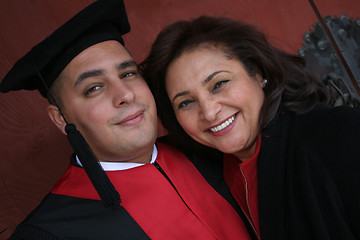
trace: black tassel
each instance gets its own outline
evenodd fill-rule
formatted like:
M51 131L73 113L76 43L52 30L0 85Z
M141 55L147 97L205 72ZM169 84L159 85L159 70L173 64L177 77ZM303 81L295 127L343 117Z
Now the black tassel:
M31 57L34 67L50 98L54 104L58 109L61 115L66 123L65 130L67 134L67 137L72 147L79 159L86 173L100 197L106 208L107 207L114 208L118 207L121 201L119 194L102 168L98 160L92 151L90 147L79 131L75 128L77 127L73 124L69 124L66 119L61 110L45 81L35 62L35 58L31 54Z
M67 137L71 145L79 159L84 169L100 197L106 208L107 207L114 208L118 207L121 201L119 194L102 168L98 160L92 151L90 147L79 131L75 128L77 127L73 124L67 124L65 128L66 134L67 132Z

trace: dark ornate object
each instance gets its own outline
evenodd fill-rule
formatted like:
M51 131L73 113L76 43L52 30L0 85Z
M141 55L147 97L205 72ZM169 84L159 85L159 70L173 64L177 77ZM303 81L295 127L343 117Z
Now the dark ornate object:
M313 29L308 33L305 33L303 37L305 41L302 48L298 49L298 54L305 59L308 69L319 77L329 88L335 99L334 106L343 105L347 105L353 107L360 108L360 95L358 91L360 84L360 19L353 20L352 18L349 19L344 13L338 18L325 17L324 21L332 36L334 41L330 40L320 22L316 22ZM337 48L343 57L342 62L337 53ZM352 80L347 71L350 71L354 79ZM346 70L345 65L347 65L348 70ZM337 44L334 48L333 44ZM354 84L358 84L357 88Z

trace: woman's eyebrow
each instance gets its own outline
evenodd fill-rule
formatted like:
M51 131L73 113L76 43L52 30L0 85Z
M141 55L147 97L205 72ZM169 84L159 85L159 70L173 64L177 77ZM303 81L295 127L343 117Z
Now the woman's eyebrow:
M190 93L190 91L182 91L184 92L180 92L176 94L172 100L173 103L176 99L176 98L186 95Z
M209 75L202 83L202 85L205 85L218 74L224 72L230 72L225 70L219 70L221 71L217 71Z
M209 75L202 83L202 85L205 85L218 74L224 72L230 72L225 70L219 70L221 71L217 71ZM190 91L182 91L184 92L180 92L176 94L172 100L172 102L174 102L176 98L186 95L190 93Z

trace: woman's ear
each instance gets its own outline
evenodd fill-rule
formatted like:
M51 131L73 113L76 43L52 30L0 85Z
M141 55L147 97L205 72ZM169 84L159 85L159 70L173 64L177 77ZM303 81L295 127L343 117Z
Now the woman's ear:
M50 118L53 122L59 129L63 134L67 135L65 131L65 129L66 123L61 114L58 108L54 105L50 104L47 108L48 112Z
M260 74L256 73L255 78L256 80L259 84L261 88L264 88L267 82L267 81L268 80L264 79L263 78ZM266 82L263 81L265 80Z

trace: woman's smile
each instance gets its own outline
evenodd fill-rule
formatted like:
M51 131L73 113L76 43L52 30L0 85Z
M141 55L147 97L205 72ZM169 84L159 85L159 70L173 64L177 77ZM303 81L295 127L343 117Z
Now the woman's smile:
M175 114L179 123L187 134L198 142L226 153L231 153L235 154L245 152L247 156L249 150L255 142L259 129L259 124L260 112L264 99L264 93L262 87L262 82L263 78L258 74L250 75L240 61L234 58L230 58L220 48L212 47L200 47L195 50L184 53L172 62L169 67L166 77L166 86L169 99L172 99L172 103Z
M237 114L234 114L234 115L224 121L216 126L210 128L205 131L208 131L213 134L211 135L217 136L221 136L227 133L232 129L236 122L236 118Z

